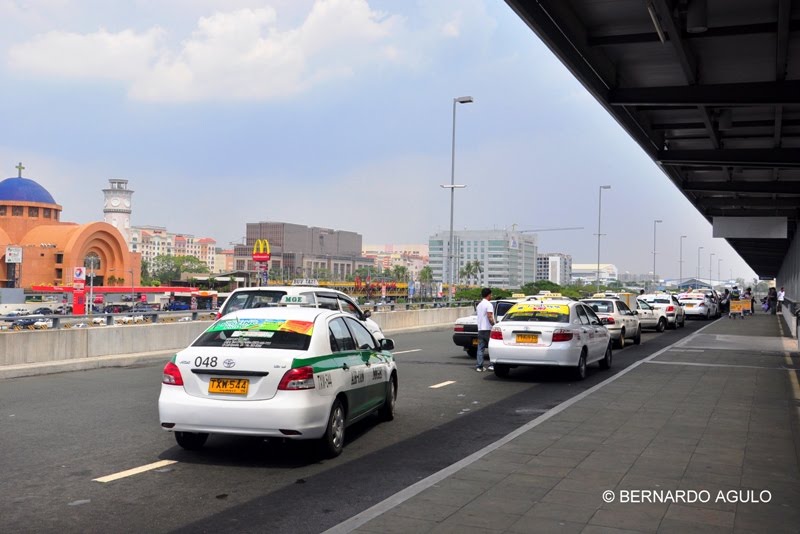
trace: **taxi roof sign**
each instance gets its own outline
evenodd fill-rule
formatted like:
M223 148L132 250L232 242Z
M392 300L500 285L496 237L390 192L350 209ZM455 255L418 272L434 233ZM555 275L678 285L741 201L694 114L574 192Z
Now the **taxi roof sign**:
M306 295L287 295L282 296L279 304L284 306L289 305L313 305Z

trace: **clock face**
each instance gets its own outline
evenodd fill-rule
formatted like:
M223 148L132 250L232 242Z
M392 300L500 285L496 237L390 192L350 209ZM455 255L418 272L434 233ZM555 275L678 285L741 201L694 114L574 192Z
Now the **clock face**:
M116 197L115 197L111 199L111 202L112 206L118 206L120 203L120 199Z
M131 205L131 201L129 199L125 199L124 202L125 207L130 207Z

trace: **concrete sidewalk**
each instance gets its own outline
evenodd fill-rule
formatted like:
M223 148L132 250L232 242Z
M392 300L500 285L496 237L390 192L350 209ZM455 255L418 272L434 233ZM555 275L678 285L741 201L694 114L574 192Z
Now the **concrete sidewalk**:
M798 346L779 317L760 314L742 319L722 319L546 413L510 435L466 459L422 481L329 531L375 533L407 532L464 533L476 532L689 533L779 533L800 532L800 395Z

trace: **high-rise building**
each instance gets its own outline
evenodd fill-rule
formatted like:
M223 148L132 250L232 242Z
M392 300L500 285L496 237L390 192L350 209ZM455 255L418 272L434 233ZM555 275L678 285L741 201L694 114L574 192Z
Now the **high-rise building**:
M566 285L571 282L572 270L572 256L561 253L542 253L537 256L537 280L547 280L559 285Z
M384 245L364 245L362 251L364 257L372 259L376 268L381 271L399 266L405 267L411 280L417 280L420 270L428 264L429 259L428 244L386 244Z
M453 238L454 243L452 256L454 277L457 283L468 283L506 289L513 289L536 281L537 235L506 230L483 230L471 231L454 231ZM441 232L429 237L429 264L432 270L434 280L448 283L451 277L447 275L449 232ZM480 267L479 271L467 280L461 274L469 261L470 264L478 263Z
M208 266L210 272L218 272L215 268L216 254L216 241L211 238L197 238L192 235L169 232L165 227L151 226L134 226L130 228L131 251L141 253L143 260L150 263L158 256L192 256L197 258Z
M252 259L252 251L257 240L264 239L269 241L271 251L270 270L280 272L282 278L329 278L333 280L346 280L359 268L372 266L372 261L361 256L362 236L354 232L307 226L290 223L267 221L268 222L247 223L245 243L236 245L234 249L234 270L257 272L259 267Z

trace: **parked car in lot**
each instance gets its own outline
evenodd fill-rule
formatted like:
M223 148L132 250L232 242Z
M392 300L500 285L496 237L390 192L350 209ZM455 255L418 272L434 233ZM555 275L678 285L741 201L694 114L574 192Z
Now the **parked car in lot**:
M458 318L455 322L452 339L455 345L462 347L470 358L475 358L477 355L477 347L478 343L477 332L477 314ZM493 307L495 320L499 322L505 314L512 306L520 301L520 299L498 299L491 302Z
M678 327L684 327L686 318L685 312L683 308L675 295L667 293L642 294L638 299L643 300L652 306L664 310L667 320L667 327L674 329Z
M615 298L592 298L590 299L581 299L581 301L589 306L597 314L601 321L606 327L616 348L624 348L627 339L631 339L635 345L641 344L641 327L638 315L625 304L622 300Z
M282 301L284 296L288 296L306 300L309 304L320 308L341 311L352 315L362 321L375 338L379 340L385 337L380 327L374 320L370 319L371 315L369 310L363 311L350 296L340 291L328 288L304 285L294 285L290 286L274 286L239 288L234 290L227 298L217 314L218 318L236 310L265 307L278 306Z
M178 444L185 449L201 449L210 434L244 435L296 440L318 440L324 454L333 457L342 452L347 427L377 411L383 420L393 420L398 383L397 366L390 351L395 347L391 339L375 340L364 324L348 313L312 307L288 306L238 310L216 321L187 348L174 356L164 369L158 406L161 428L174 433Z
M714 318L718 318L720 315L719 305L715 298L713 293L696 292L692 292L679 295L678 299L685 311L687 317L701 318L707 320Z
M52 315L54 312L54 310L48 307L40 307L35 309L30 313L33 315Z
M185 311L190 309L190 305L185 302L176 300L169 303L164 307L165 311Z
M543 302L528 301L515 304L505 315L502 321L493 326L490 336L489 346L496 376L507 377L512 368L520 366L555 366L571 368L576 379L581 380L585 377L587 364L598 362L601 368L608 369L612 363L611 335L591 307L582 302L563 300L551 300Z
M34 328L37 322L44 319L44 317L40 315L28 315L15 319L11 324L11 328Z

